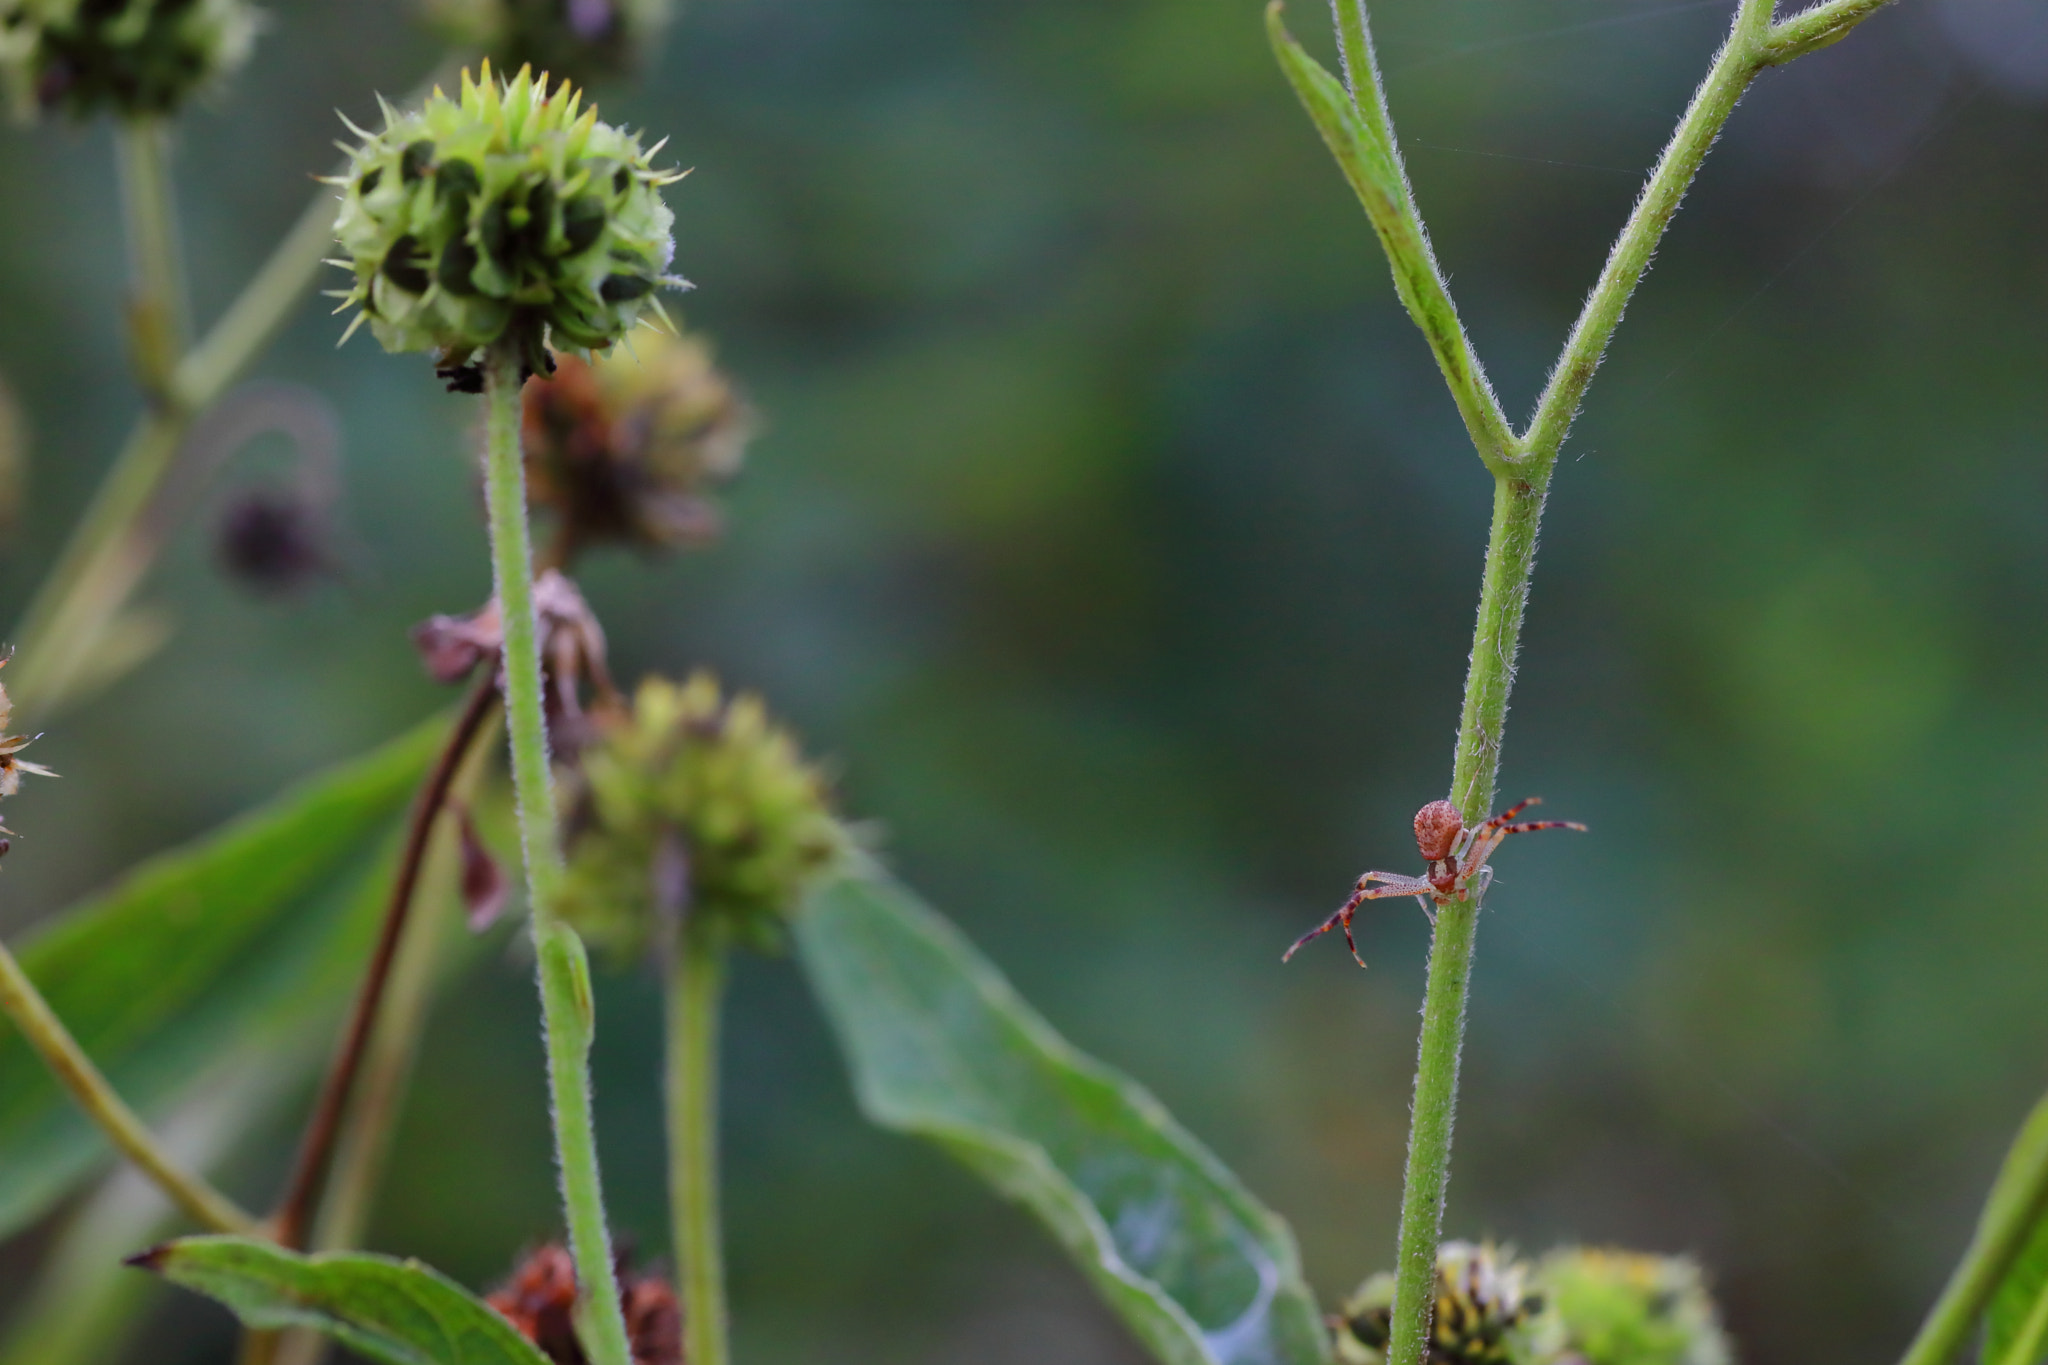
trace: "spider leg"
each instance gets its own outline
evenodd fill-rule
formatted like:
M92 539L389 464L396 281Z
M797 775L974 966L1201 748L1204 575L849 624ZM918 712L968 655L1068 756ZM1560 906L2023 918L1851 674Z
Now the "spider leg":
M1491 817L1480 826L1484 830L1491 830L1511 822L1514 816L1530 806L1543 803L1541 797L1526 798L1526 799Z
M1502 827L1498 832L1501 837L1508 835L1554 829L1568 829L1586 833L1589 827L1577 821L1545 820L1519 823Z
M1352 936L1351 922L1360 904L1367 900L1410 895L1429 891L1428 884L1413 878L1372 870L1361 876L1351 897L1324 922L1301 937L1283 955L1283 963L1289 960L1298 950L1317 937L1341 925L1354 958L1362 968L1365 964ZM1369 884L1376 880L1389 884L1375 888Z

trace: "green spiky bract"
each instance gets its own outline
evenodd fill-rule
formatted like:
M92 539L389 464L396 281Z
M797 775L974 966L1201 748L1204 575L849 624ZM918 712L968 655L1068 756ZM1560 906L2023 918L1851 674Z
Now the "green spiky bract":
M437 350L445 372L457 377L501 338L514 340L531 371L548 372L547 347L585 352L608 347L649 314L661 313L654 292L688 285L668 274L673 216L658 191L681 176L656 171L635 136L601 121L566 81L548 90L548 76L525 68L509 82L495 78L486 62L477 78L464 71L458 100L437 90L417 112L401 115L386 106L386 126L353 149L335 232L356 280L341 306L358 306L377 339L390 352Z
M558 912L589 940L624 955L639 953L655 934L664 856L675 860L677 906L692 929L720 948L735 942L772 950L808 882L830 864L844 844L821 777L753 695L724 698L712 676L700 672L683 685L651 677L637 689L630 715L615 721L583 760L588 792L588 816L573 845Z
M0 0L0 65L17 115L58 108L80 120L106 112L132 118L171 114L190 96L240 65L248 55L260 18L246 0Z

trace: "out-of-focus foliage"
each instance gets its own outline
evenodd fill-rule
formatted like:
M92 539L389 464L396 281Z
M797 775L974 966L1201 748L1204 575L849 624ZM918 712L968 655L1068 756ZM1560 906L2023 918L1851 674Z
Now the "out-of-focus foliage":
M150 860L107 893L62 915L23 944L22 964L66 1026L127 1098L146 1109L161 1105L232 1057L238 1040L267 1031L287 1033L341 1001L366 938L382 902L389 860L371 856L377 839L419 780L446 727L432 721L368 757L300 785L213 836ZM0 1034L0 1231L12 1232L34 1219L107 1155L104 1141L76 1109L24 1038L12 1028Z
M855 1090L868 1117L884 1127L928 1138L1038 1217L1066 1248L1103 1298L1164 1365L1321 1365L1330 1359L1328 1338L1304 1281L1292 1233L1141 1088L1069 1046L948 923L885 878L848 876L820 888L797 922L804 966L846 1050Z
M1360 922L1370 970L1277 954L1368 866L1412 867L1406 818L1445 786L1489 489L1356 204L1275 68L1252 0L909 4L703 0L683 11L645 85L601 91L606 119L673 132L689 315L765 415L716 551L659 562L594 552L578 570L624 677L705 666L764 696L837 766L846 809L885 826L887 854L1074 1043L1137 1077L1295 1227L1326 1304L1391 1256L1426 925L1404 904ZM1895 1357L1955 1259L2018 1114L2043 1090L2046 845L2026 834L2048 803L2048 438L2039 393L2048 365L2048 75L2028 4L1914 0L1759 84L1734 115L1622 327L1555 482L1506 751L1506 782L1592 823L1587 839L1507 849L1482 928L1448 1227L1537 1247L1578 1240L1696 1255L1749 1365L1841 1365ZM53 724L34 752L64 775L14 799L0 913L6 932L444 703L410 657L405 627L488 596L467 405L359 344L335 353L333 322L311 303L262 372L319 385L345 414L360 571L282 607L218 584L200 518L154 587L184 625L150 667ZM790 964L739 965L728 1032L728 1205L738 1353L749 1362L1131 1362L1142 1358L1041 1233L932 1150L864 1127L824 1027ZM1380 0L1373 9L1394 115L1433 240L1510 413L1523 414L1648 165L1721 36L1723 7L1582 0ZM1 137L0 261L0 360L37 431L33 503L0 571L0 602L19 606L127 425L116 204L102 135L49 127ZM438 1010L374 1237L481 1286L556 1225L530 982L513 962ZM365 125L433 65L409 3L286 7L221 104L191 119L177 160L201 323L298 212L344 111ZM630 972L599 979L598 1104L618 1222L663 1251L656 988ZM224 1360L224 1319L198 1305L152 1324L150 1365ZM0 1251L0 1314L33 1254L22 1241ZM1289 22L1333 66L1311 5Z

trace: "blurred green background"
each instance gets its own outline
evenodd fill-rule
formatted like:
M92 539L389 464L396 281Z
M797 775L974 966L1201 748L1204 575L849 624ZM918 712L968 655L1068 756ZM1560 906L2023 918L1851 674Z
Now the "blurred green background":
M684 306L767 417L717 550L672 562L600 558L583 575L625 677L704 664L767 695L837 767L847 809L878 822L894 865L962 924L1075 1042L1136 1074L1294 1224L1326 1301L1390 1262L1426 924L1405 901L1362 920L1363 974L1329 941L1282 970L1277 955L1369 866L1410 867L1409 814L1444 787L1485 529L1489 487L1350 196L1269 58L1253 0L698 0L640 85L601 92L605 115L672 136ZM1914 0L1754 88L1709 162L1620 333L1556 478L1502 782L1595 831L1509 845L1483 927L1447 1231L1539 1248L1569 1238L1699 1254L1749 1362L1824 1365L1895 1355L1957 1252L2009 1131L2048 1081L2048 729L2041 684L2048 657L2048 11L2036 0ZM214 571L215 490L146 593L180 628L152 663L51 727L34 754L64 774L18 797L0 924L8 932L446 702L412 659L407 624L479 603L489 580L466 447L474 403L444 395L422 361L387 357L309 303L257 374L316 385L343 414L349 542L342 578L284 604L250 596ZM1125 1362L1140 1358L1038 1231L932 1152L860 1124L823 1024L788 962L742 968L729 1030L728 1209L739 1352L748 1362ZM1469 325L1512 412L1522 412L1727 16L1727 0L1382 0L1373 17L1411 173ZM50 125L0 136L0 368L33 428L30 485L0 575L10 619L57 547L137 407L117 327L124 269L107 131ZM515 952L494 947L438 1010L374 1242L487 1285L555 1222L531 984ZM185 130L178 165L198 317L210 319L302 205L339 124L414 86L436 53L398 0L279 5L250 70ZM598 1095L614 1212L649 1254L664 1253L653 980L627 972L603 983ZM135 1361L225 1361L227 1317L192 1299L153 1319ZM282 1128L229 1184L266 1199L289 1136ZM0 1306L34 1262L35 1235L0 1251ZM258 445L227 483L282 477L282 449ZM1302 2L1290 20L1327 55L1326 13Z

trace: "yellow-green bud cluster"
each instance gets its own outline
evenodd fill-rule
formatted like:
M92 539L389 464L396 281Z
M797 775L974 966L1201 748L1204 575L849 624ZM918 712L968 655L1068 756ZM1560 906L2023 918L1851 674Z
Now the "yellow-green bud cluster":
M428 23L453 43L486 53L505 70L528 64L581 84L629 74L645 62L670 20L671 0L422 0Z
M1568 1247L1551 1252L1541 1261L1535 1278L1549 1304L1538 1334L1546 1358L1576 1356L1591 1365L1727 1365L1733 1354L1698 1265L1689 1259L1624 1251Z
M820 773L805 762L792 736L772 722L757 696L724 697L712 676L699 672L683 685L651 677L636 691L629 714L614 719L599 743L584 753L585 808L559 902L559 912L588 939L624 954L637 954L650 943L664 911L679 916L691 933L710 934L714 941L773 949L808 882L833 860L843 844Z
M172 113L192 94L239 66L247 56L258 25L257 12L243 0L0 0L0 64L17 114L25 116L38 109L60 109L79 119L105 112L131 118Z
M1528 1336L1529 1325L1543 1307L1543 1298L1531 1290L1529 1268L1506 1251L1490 1245L1452 1241L1439 1248L1426 1360L1432 1365L1530 1365L1535 1359ZM1348 1365L1383 1365L1390 1336L1394 1275L1381 1273L1370 1278L1345 1302L1340 1316L1333 1321L1337 1359Z
M669 276L672 216L658 190L680 176L657 173L636 137L600 121L566 81L553 88L526 68L508 83L495 78L487 62L475 80L465 71L458 100L436 91L417 112L401 115L386 107L386 126L354 148L335 232L356 280L341 306L359 306L377 338L390 351L436 350L454 375L501 339L515 342L532 371L548 371L547 347L578 351L607 347L658 306L654 292L686 283Z

